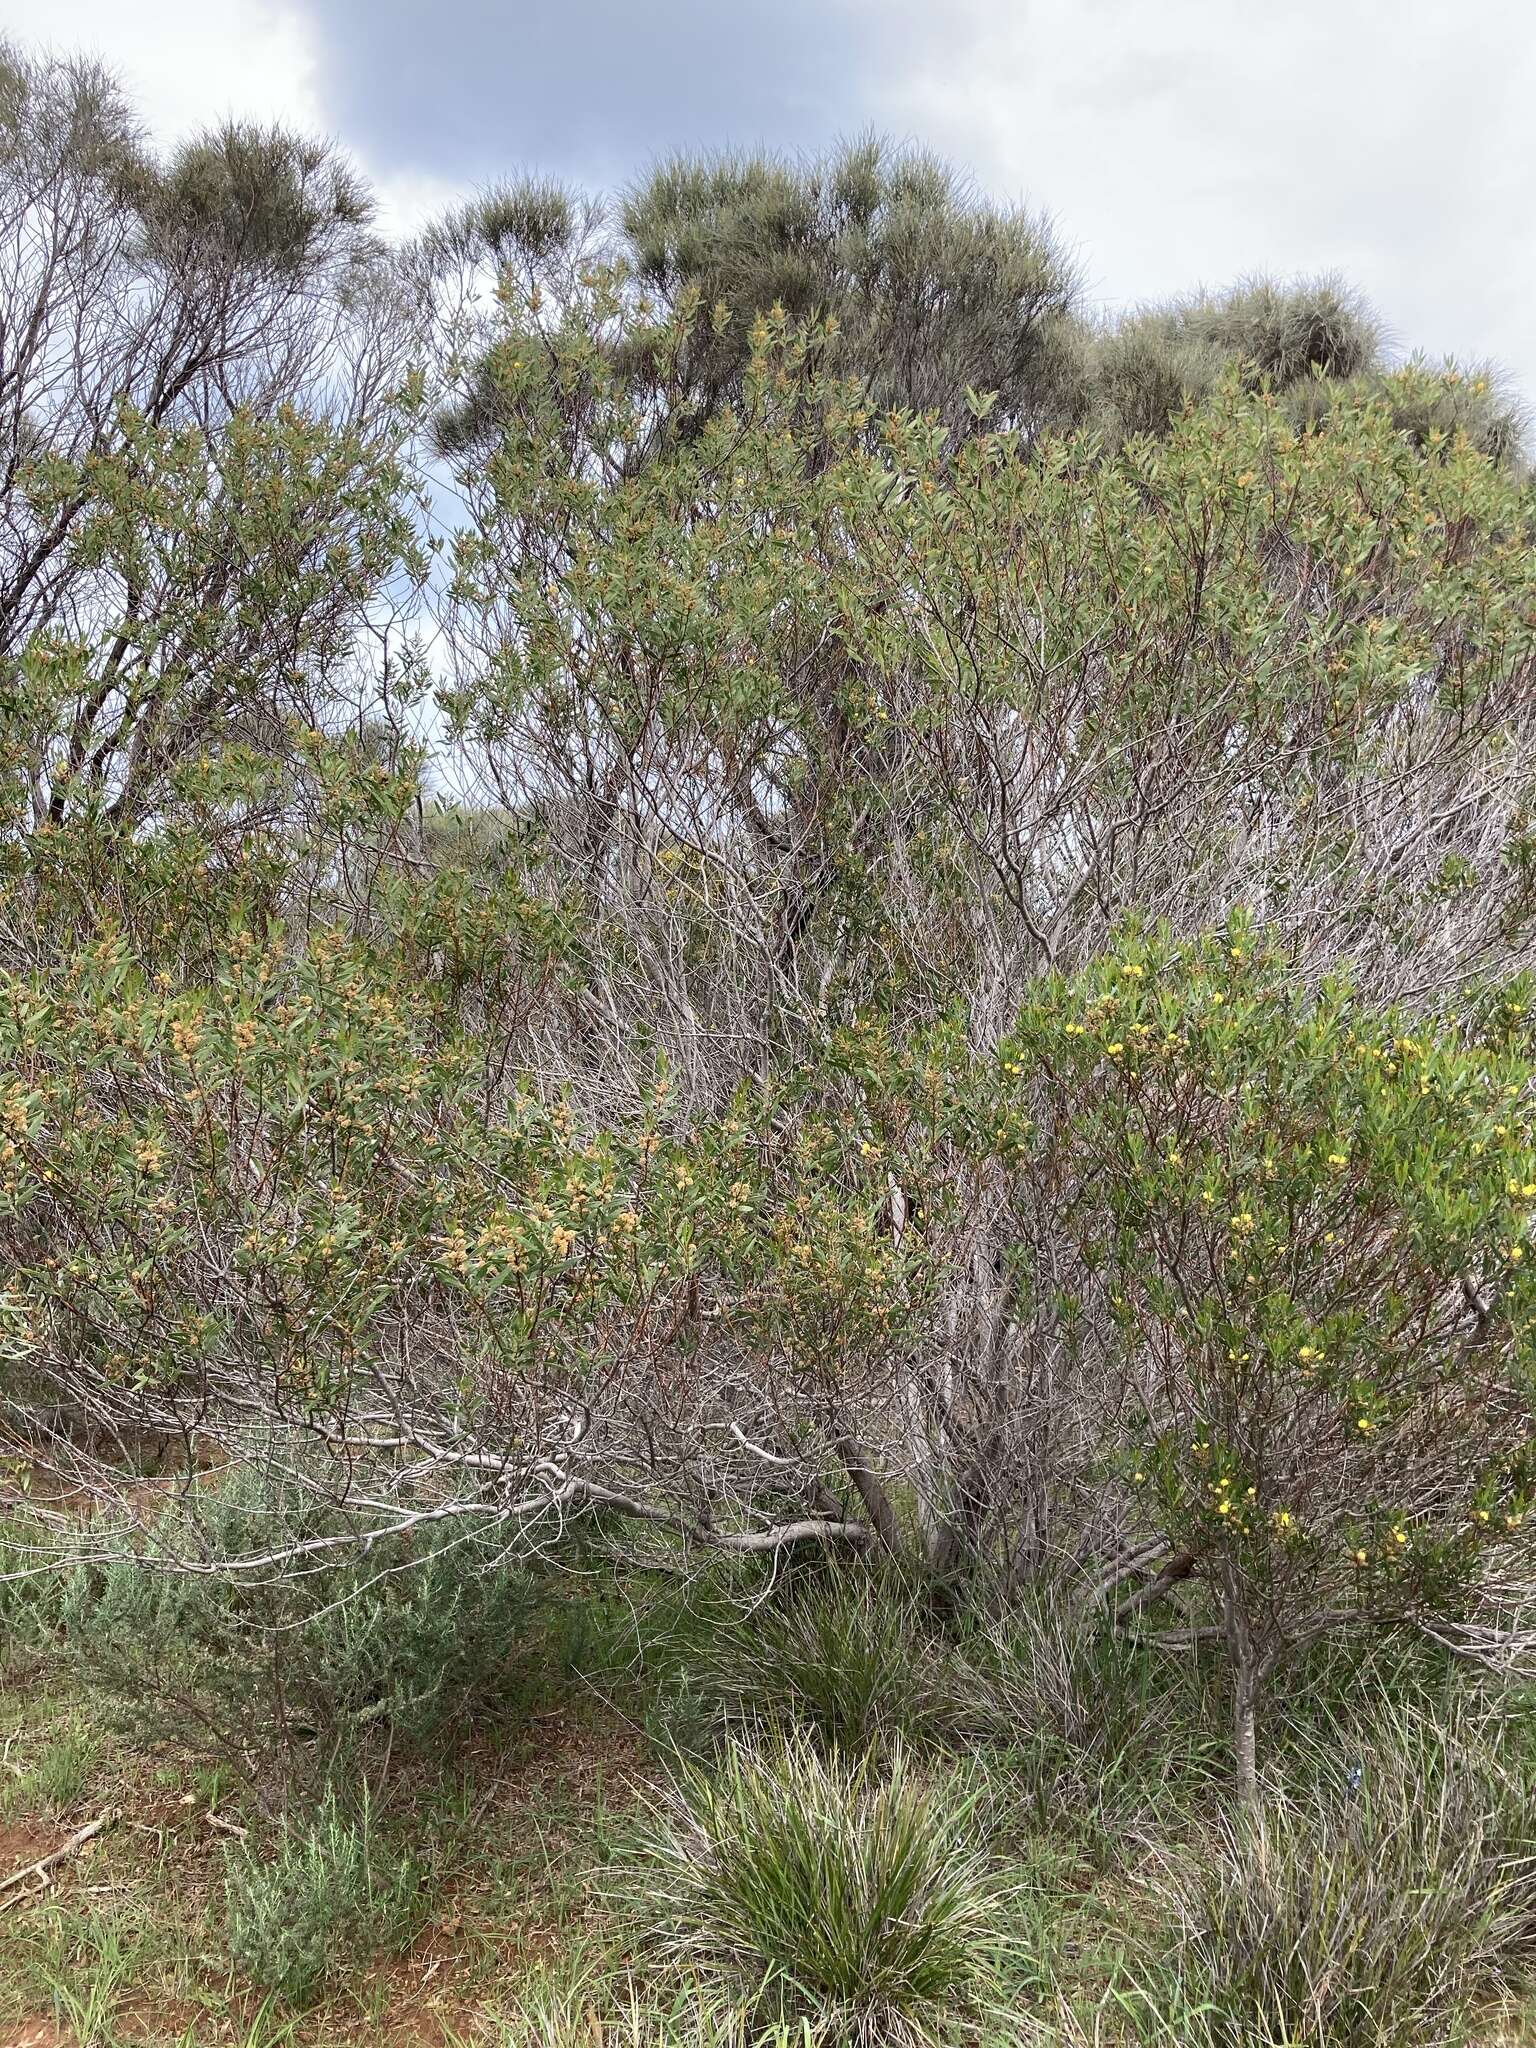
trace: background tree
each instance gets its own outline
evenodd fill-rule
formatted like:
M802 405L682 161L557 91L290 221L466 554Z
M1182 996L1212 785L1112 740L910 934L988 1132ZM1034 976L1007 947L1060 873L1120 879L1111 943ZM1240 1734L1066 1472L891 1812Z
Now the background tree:
M769 156L672 160L628 193L620 214L630 260L641 283L673 304L684 289L699 294L689 364L706 407L739 390L755 318L779 306L792 322L823 321L840 336L835 367L864 384L872 408L934 411L953 435L969 430L966 390L995 393L997 422L1018 428L1026 440L1070 415L1081 343L1074 268L1042 217L991 207L934 157L868 138L819 160L795 162Z
M1075 271L1043 218L990 206L935 158L869 138L816 160L769 156L678 157L656 168L611 209L538 181L496 189L440 224L420 254L440 296L446 281L489 265L557 324L594 271L605 268L624 283L633 316L609 338L632 389L656 377L653 400L671 433L690 433L719 406L740 400L758 319L772 315L816 330L833 369L862 383L873 415L893 406L934 411L954 439L975 426L966 391L992 393L996 420L1015 426L1026 440L1080 411L1084 340ZM467 387L443 408L439 434L448 450L483 442L500 418L493 352L472 352ZM671 322L681 323L662 376L654 340ZM447 302L461 309L463 296L449 284Z
M171 763L197 745L273 735L291 711L314 714L347 657L379 578L376 563L352 574L362 502L404 436L392 398L402 374L404 337L384 249L367 233L371 199L333 151L274 130L232 127L190 141L162 163L148 152L116 85L93 65L5 53L0 58L0 670L28 706L28 729L10 734L12 767L26 780L33 826L103 803L141 820ZM315 487L307 510L272 498L301 470Z
M1136 434L1162 434L1182 407L1208 399L1230 372L1252 388L1267 387L1298 418L1312 416L1340 398L1385 397L1400 428L1412 433L1422 447L1436 428L1447 440L1458 431L1499 462L1520 460L1526 427L1520 407L1491 368L1440 375L1420 362L1423 379L1391 374L1381 325L1364 301L1335 276L1280 284L1260 278L1221 293L1207 293L1144 308L1101 327L1085 355L1085 410L1113 444Z

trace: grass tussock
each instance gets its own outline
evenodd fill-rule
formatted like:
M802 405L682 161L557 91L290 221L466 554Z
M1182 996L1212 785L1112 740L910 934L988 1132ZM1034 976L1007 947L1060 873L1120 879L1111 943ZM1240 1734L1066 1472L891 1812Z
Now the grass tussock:
M800 2021L851 2048L920 2048L967 2037L997 2000L1010 1941L1011 1887L978 1840L975 1799L944 1776L925 1776L898 1746L879 1767L871 1754L849 1760L798 1733L774 1735L760 1748L731 1744L714 1770L684 1764L654 1814L640 1873L647 1892L658 1903L648 1929L675 1967L749 1994L766 2021Z
M763 1598L700 1644L697 1662L704 1683L731 1723L798 1728L847 1755L898 1740L910 1746L944 1736L953 1709L952 1658L935 1630L918 1594L901 1580L859 1568L837 1568Z
M1532 1783L1480 1722L1463 1710L1437 1721L1410 1707L1384 1711L1351 1764L1323 1757L1309 1783L1272 1787L1254 1810L1224 1812L1168 1883L1167 1901L1180 1928L1179 1961L1183 1995L1204 2009L1204 2035L1219 2048L1419 2048L1456 2038L1472 2010L1529 1973L1536 1922L1530 1891L1536 1808Z

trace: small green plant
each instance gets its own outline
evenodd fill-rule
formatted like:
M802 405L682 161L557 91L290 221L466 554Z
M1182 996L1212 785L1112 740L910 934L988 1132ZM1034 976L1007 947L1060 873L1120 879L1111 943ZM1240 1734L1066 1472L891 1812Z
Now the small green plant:
M340 1963L401 1946L415 1930L424 1904L420 1868L383 1839L366 1786L350 1812L329 1786L310 1822L284 1824L276 1840L252 1840L230 1851L226 1871L226 1909L229 1954L238 1971L260 1990L295 2006L314 1998Z
M1174 1904L1183 1926L1182 1975L1185 1992L1207 2007L1206 2032L1222 2048L1407 2048L1450 2037L1472 1999L1494 1993L1529 1962L1533 1917L1525 1904L1532 1828L1531 1787L1502 1765L1484 1733L1459 1712L1440 1724L1409 1707L1383 1714L1353 1758L1332 1754L1300 1793L1271 1792L1252 1809L1227 1815L1190 1864Z
M685 1970L753 1996L763 2021L804 2022L858 2048L895 2048L948 2041L972 2026L995 2003L1010 1945L1011 1891L979 1843L975 1795L919 1775L898 1744L889 1748L883 1773L870 1754L852 1762L796 1731L773 1737L760 1749L731 1744L716 1770L685 1764L656 1812L641 1872L649 1896L667 1904L651 1924L665 1951Z
M53 1737L32 1766L25 1781L27 1790L54 1814L66 1814L80 1803L100 1756L100 1743L90 1730L71 1725Z

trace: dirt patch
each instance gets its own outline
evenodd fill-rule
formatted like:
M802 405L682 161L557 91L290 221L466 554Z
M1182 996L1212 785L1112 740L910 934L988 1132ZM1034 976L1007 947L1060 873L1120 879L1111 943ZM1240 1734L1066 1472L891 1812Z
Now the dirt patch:
M0 1823L0 1881L17 1870L31 1865L55 1848L66 1833L37 1822L22 1821L14 1823ZM0 2048L9 2048L9 2044L0 2042Z
M638 1732L609 1714L595 1715L589 1708L559 1709L539 1718L501 1765L488 1805L504 1811L540 1807L557 1787L577 1796L596 1779L603 1779L606 1791L622 1804L656 1775Z
M130 1992L118 2000L112 2014L111 2032L113 2040L139 2042L161 2042L184 2035L203 2014L203 2009L191 2003L148 1992Z
M74 2048L74 2037L62 2030L51 2019L39 2018L24 2022L13 2030L0 2032L0 2048Z

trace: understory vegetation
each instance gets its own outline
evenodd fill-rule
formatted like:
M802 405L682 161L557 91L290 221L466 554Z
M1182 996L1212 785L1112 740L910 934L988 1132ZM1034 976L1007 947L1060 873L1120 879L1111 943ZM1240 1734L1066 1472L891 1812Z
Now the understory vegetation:
M1097 321L1047 224L985 203L930 158L864 141L822 160L678 159L610 202L529 180L482 194L401 247L373 232L369 192L331 148L235 126L156 155L113 81L88 63L3 51L0 78L0 2025L18 2043L431 2041L438 2048L1414 2047L1530 2039L1536 2018L1536 507L1520 412L1491 369L1389 358L1371 314L1340 280L1264 281Z

